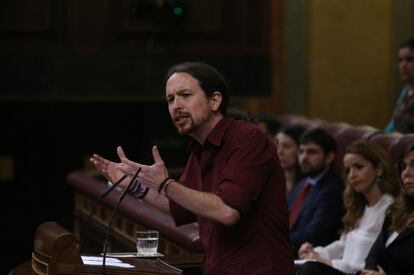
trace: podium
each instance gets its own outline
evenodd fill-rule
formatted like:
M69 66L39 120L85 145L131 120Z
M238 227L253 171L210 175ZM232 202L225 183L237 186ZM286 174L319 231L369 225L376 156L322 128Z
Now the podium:
M102 270L102 266L84 265L79 252L79 244L76 236L65 229L55 222L46 222L38 226L35 233L34 250L32 254L32 268L35 273L41 275L72 274L101 274ZM144 275L153 274L182 274L182 271L158 259L123 258L122 261L134 266L134 268L126 268L106 266L106 274L140 274Z
M165 254L163 261L182 270L184 274L201 274L201 264L203 256L203 252L199 236L198 224L189 224L177 227L172 217L150 205L127 194L117 210L112 227L110 243L110 252L136 251L136 231L148 229L158 230L160 234L158 246L158 252ZM102 249L102 241L105 237L107 225L114 207L122 190L116 187L102 202L98 204L90 221L88 221L88 217L95 204L97 199L108 187L105 179L93 172L83 171L74 171L68 174L67 183L75 190L73 232L82 243L82 250L90 254L98 254ZM89 226L88 235L83 229Z

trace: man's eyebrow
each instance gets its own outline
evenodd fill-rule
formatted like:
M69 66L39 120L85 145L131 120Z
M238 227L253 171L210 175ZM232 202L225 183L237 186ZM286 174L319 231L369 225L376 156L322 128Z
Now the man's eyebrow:
M176 92L179 93L190 92L191 90L186 88L184 89L182 89Z

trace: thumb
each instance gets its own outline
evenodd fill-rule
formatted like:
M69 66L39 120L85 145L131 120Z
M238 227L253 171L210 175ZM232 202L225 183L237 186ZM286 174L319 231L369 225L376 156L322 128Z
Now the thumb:
M117 151L118 157L121 159L119 160L127 159L126 155L125 155L124 151L121 146L119 146L117 147Z
M156 165L157 164L162 164L164 163L162 159L158 150L157 146L153 146L152 151L153 157Z
M377 265L379 272L385 274L385 272L381 267L380 265Z

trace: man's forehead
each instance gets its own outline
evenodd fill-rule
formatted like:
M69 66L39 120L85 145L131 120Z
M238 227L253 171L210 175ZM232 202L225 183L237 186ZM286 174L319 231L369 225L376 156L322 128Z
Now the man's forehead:
M172 74L166 83L166 94L172 93L176 93L180 91L191 89L199 88L199 84L197 80L191 75L187 73L182 72L178 72L173 74Z
M300 148L304 150L312 150L310 149L317 150L322 150L322 147L318 144L310 142L311 143L304 143L300 144Z
M409 48L404 48L400 49L400 50L398 54L401 57L410 57L414 56L414 51Z

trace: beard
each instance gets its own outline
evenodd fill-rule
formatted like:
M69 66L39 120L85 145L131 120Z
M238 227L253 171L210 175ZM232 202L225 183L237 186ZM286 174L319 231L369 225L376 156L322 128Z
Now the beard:
M174 124L177 130L180 135L192 135L198 131L203 125L207 124L211 117L211 113L207 112L203 112L203 113L198 119L193 117L194 116L189 113L179 113L176 117L179 119L173 119Z
M314 177L322 173L325 169L326 168L322 165L319 165L315 167L308 167L310 168L305 171L305 170L301 168L303 175L307 177Z
M183 135L189 135L195 131L196 131L197 127L194 122L194 121L191 116L188 117L184 119L189 120L185 125L177 125L175 122L175 126L177 130L178 134Z

